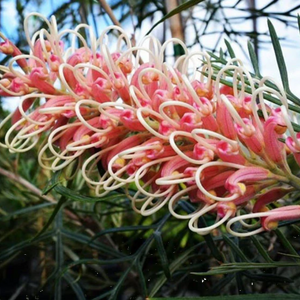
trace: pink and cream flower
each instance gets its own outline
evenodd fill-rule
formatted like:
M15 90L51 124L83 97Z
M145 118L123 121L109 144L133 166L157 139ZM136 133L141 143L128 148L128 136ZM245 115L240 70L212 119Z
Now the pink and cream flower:
M243 236L272 229L278 221L300 218L298 205L284 206L274 209L266 208L269 204L278 200L300 187L300 178L291 170L287 158L292 155L300 165L300 136L295 131L289 115L288 102L282 88L278 86L271 88L265 84L268 77L256 82L238 60L233 60L220 70L213 83L214 67L207 54L200 52L191 53L181 41L172 39L161 45L156 38L149 36L133 47L125 30L111 25L97 39L91 26L82 24L71 30L58 31L54 16L49 21L39 14L30 14L25 20L25 32L30 48L30 54L23 54L12 42L1 36L5 41L0 44L0 52L12 56L8 66L1 66L0 92L2 96L22 97L18 109L1 122L0 127L10 120L12 124L5 137L5 144L0 144L13 152L24 152L40 144L38 160L43 168L54 171L62 170L76 160L86 183L100 197L121 187L132 202L133 209L144 216L151 215L166 206L177 219L189 219L189 229L200 234L207 234L227 222L227 230L233 234ZM245 233L236 233L230 228L233 223L239 221L248 229L243 219L260 218L261 228ZM164 60L165 49L172 43L180 43L185 53L172 64ZM48 25L48 30L41 29L30 36L28 22L33 15L40 18ZM198 228L198 219L207 214L216 214L216 223L205 228ZM191 201L196 210L189 215L176 208L179 201ZM266 104L264 98L266 94L274 96L282 106L275 107ZM111 29L120 32L114 47L108 33ZM229 73L232 80L232 89L220 83ZM65 34L71 35L70 48L62 41ZM78 31L85 28L88 36L87 41Z

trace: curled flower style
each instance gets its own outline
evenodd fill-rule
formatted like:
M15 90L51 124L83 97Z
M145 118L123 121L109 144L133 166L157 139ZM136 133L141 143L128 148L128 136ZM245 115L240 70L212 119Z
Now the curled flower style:
M204 235L226 223L228 232L238 236L245 236L276 228L278 221L299 218L299 207L280 201L279 207L273 209L268 205L283 198L300 187L299 174L289 164L291 156L300 166L300 134L296 133L288 111L289 104L283 89L268 77L255 80L238 59L233 59L214 76L214 66L206 53L198 52L190 53L185 44L174 38L162 44L154 37L147 36L136 46L131 45L130 39L124 30L115 26L108 26L98 39L90 26L82 24L73 29L58 31L54 16L49 21L39 14L30 14L25 20L25 32L30 49L30 54L24 54L10 41L1 35L4 41L0 45L0 52L12 56L7 66L0 66L0 96L22 97L18 109L0 123L0 128L10 120L12 124L5 136L5 143L0 145L12 152L25 152L39 144L38 161L43 168L53 171L63 170L76 160L82 177L98 198L121 187L127 195L135 211L145 216L151 215L166 206L175 218L189 220L188 225L193 232ZM179 43L185 52L172 64L164 60L166 48L173 43ZM41 18L48 27L30 35L28 23L32 16ZM216 216L215 223L206 227L200 227L199 218L211 213ZM189 200L196 209L188 214L182 212L179 204ZM236 222L241 222L244 229L259 228L248 232L234 232L230 226ZM281 106L274 107L264 101L272 96ZM228 75L231 79L232 87L220 84ZM112 30L120 33L113 44L110 34ZM71 36L70 46L63 42L65 34ZM243 221L259 217L259 222L250 224ZM87 39L80 33L80 29L85 30Z

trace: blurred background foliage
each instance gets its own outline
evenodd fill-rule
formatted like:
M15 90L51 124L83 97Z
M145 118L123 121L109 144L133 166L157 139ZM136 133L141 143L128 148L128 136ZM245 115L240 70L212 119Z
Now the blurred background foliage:
M51 174L37 165L37 148L21 155L9 153L6 149L0 148L0 299L143 299L157 297L201 297L198 299L227 299L225 295L231 295L231 299L299 299L300 295L300 238L300 223L283 223L278 230L252 237L240 239L230 236L221 230L203 237L188 231L186 221L178 221L162 210L154 216L143 217L133 212L129 201L121 191L99 199L94 197L78 173L73 179L68 179L73 171L69 168L61 173ZM218 52L226 37L234 46L239 45L238 53L246 53L246 40L250 40L259 59L262 49L268 49L270 40L266 25L267 17L286 30L278 34L284 47L294 47L299 46L299 39L288 39L286 33L298 34L296 14L300 6L300 1L257 1L253 0L175 1L124 0L120 1L77 1L1 0L0 5L0 20L1 32L17 44L24 52L28 51L23 30L23 22L25 15L35 10L48 16L55 15L60 28L73 27L83 22L92 25L98 33L106 26L117 21L132 34L132 39L138 40L160 19L175 8L179 13L173 20L167 20L152 31L162 42L172 36L184 39L189 47ZM0 120L4 118L16 98L0 104ZM187 212L195 210L190 206L179 202L178 209ZM34 26L38 28L45 25L36 20ZM212 222L209 216L200 221L206 223ZM0 133L1 142L4 137L5 127ZM5 58L1 57L1 64L5 63Z

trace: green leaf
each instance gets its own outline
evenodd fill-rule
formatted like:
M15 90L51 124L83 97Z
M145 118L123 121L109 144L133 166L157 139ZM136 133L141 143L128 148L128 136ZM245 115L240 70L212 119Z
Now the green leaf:
M282 51L277 34L273 25L271 21L269 19L268 21L268 26L272 42L274 50L276 56L277 64L279 69L282 82L283 86L285 90L288 90L288 74L285 62Z
M247 46L248 46L248 50L250 58L255 74L258 78L262 78L261 74L260 73L258 60L252 44L250 41L248 41Z
M228 245L231 249L239 258L245 262L249 262L249 260L237 245L230 239L225 235L223 235L224 242Z
M85 245L93 248L103 252L104 253L110 256L120 257L124 257L125 255L122 253L100 242L96 241L90 244L91 238L90 236L86 236L82 234L76 233L63 229L62 232L63 235L72 240L76 241Z
M56 216L55 221L56 237L55 258L56 264L56 268L55 273L59 274L60 273L63 266L64 261L63 250L63 244L61 231L63 227L62 215L62 211L59 211ZM59 275L55 283L55 291L54 296L55 294L55 300L61 300L62 298L62 279Z
M65 197L69 199L74 201L89 202L103 202L107 200L113 201L116 200L120 201L126 199L128 199L126 195L120 194L111 194L107 196L99 198L100 197L91 197L83 195L77 192L75 192L68 188L62 185L56 185L54 189L56 192Z
M219 55L221 56L218 56L214 53L210 51L207 51L207 53L210 54L208 55L216 60L211 62L218 62L224 65L227 64L227 60L225 59L223 53L223 49L221 55L223 56Z
M0 221L6 221L19 215L26 214L32 212L36 210L41 210L41 209L55 205L55 203L43 203L41 204L24 208L8 214L0 218Z
M71 275L67 273L65 274L64 275L64 279L66 280L73 290L77 298L77 299L81 300L85 300L86 299L84 293L81 288L79 284L76 282L74 280L71 276Z
M141 284L142 295L144 299L148 293L147 290L147 289L144 273L142 269L142 265L140 261L141 260L137 260L135 266L136 264L136 269L138 273L139 280Z
M75 192L68 188L62 185L56 185L54 189L55 189L56 192L65 197L74 201L83 201L88 202L86 201L93 202L99 201L99 198L94 197L90 197L82 195L79 193Z
M162 267L165 274L168 279L172 276L170 274L169 263L167 257L167 255L164 247L163 242L161 235L161 232L155 232L154 235L154 237L156 244L159 256L160 256Z
M295 131L300 132L300 125L296 123L291 121L291 123Z
M282 244L290 253L291 254L295 256L299 259L300 259L300 257L296 250L294 248L281 231L282 230L277 229L276 228L275 233L279 239Z
M119 280L118 282L113 289L113 292L108 299L109 300L116 300L119 292L123 284L123 283L127 276L133 266L132 264L123 274Z
M228 52L230 56L232 59L235 58L236 58L236 56L232 47L229 41L225 39L224 41L228 50ZM235 65L238 65L236 64L238 63L234 62Z
M188 9L193 6L194 6L199 3L205 1L203 0L190 0L183 3L173 10L171 11L163 17L151 27L151 28L146 34L146 35L150 34L153 29L161 23L168 19L169 18L183 11Z
M267 268L288 267L298 267L300 266L300 262L296 261L292 262L275 262L275 261L271 263L227 263L217 267L212 268L210 271L206 272L191 272L191 274L202 276L214 275L225 274L233 273L252 269L255 270L262 268Z
M16 252L5 260L1 261L0 265L0 269L4 268L6 266L17 257L20 253L18 250L17 252Z
M62 172L56 172L49 181L45 187L42 191L42 195L44 195L48 193L56 186L62 182L62 181L58 179L61 173Z
M108 296L110 296L113 292L113 290L111 290L107 292L103 294L101 294L100 296L96 296L98 297L91 299L94 300L98 300L105 299L106 300Z
M216 284L211 288L209 293L210 295L214 295L219 294L224 287L228 284L235 278L235 274L225 274L223 278L218 280Z
M245 294L247 293L243 282L241 274L242 275L243 273L241 272L237 272L235 273L236 287L239 292L239 294Z
M82 259L77 261L70 264L63 270L62 275L67 272L69 268L77 265L84 264L97 264L101 265L114 264L118 265L123 262L133 261L133 256L127 256L127 257L119 259L106 260L90 259ZM93 299L94 300L105 299L109 299L105 296L112 295L108 298L112 300L117 296L117 295L122 285L128 274L131 270L133 266L133 264L131 264L123 273L123 274L116 285L112 290Z
M51 231L41 235L34 241L31 239L24 241L21 242L11 247L4 250L0 253L0 260L2 260L10 256L15 254L16 252L21 250L31 245L50 238L56 233L53 231Z
M294 225L292 225L292 228L296 231L299 236L300 234L300 228L298 226Z
M57 214L65 203L66 203L67 199L68 198L62 197L56 205L54 210L52 214L47 222L43 228L32 240L33 241L34 241L48 229L52 223L55 218Z
M252 236L250 237L253 243L258 251L261 255L267 262L272 263L273 261L270 257L267 252L262 245L256 236Z
M104 235L112 233L126 232L129 231L137 231L141 230L141 231L145 230L154 229L158 226L154 225L150 225L146 226L139 225L141 226L127 226L112 228L100 231L100 232L96 234L92 237L91 241L93 241L98 238Z
M273 25L271 21L269 19L268 22L268 26L274 51L275 53L276 59L280 74L282 83L285 91L290 94L291 98L292 96L292 101L297 104L300 105L300 99L298 98L290 91L289 84L288 74L283 54L279 41L277 34Z
M213 257L220 262L224 262L225 260L224 256L222 254L219 250L219 249L216 245L211 235L212 234L206 234L208 235L204 235L203 237L207 245L210 250Z
M221 60L224 59L224 53L222 48L221 49L220 47L219 54Z
M130 256L126 256L126 257L114 259L81 259L73 262L69 264L62 270L62 274L60 275L65 275L66 272L71 268L78 265L86 264L105 265L115 264L117 265L124 262L132 261L134 257Z
M56 181L56 182L49 184L42 190L42 195L46 195L48 193L59 184L62 182L60 181Z
M182 266L187 259L188 259L190 254L198 248L205 245L205 242L202 242L190 248L179 256L174 261L170 263L170 271L171 275L181 266ZM152 289L149 294L150 297L154 296L159 290L167 280L167 278L164 273L158 277Z
M243 270L243 274L249 278L258 281L270 282L279 283L292 283L293 281L293 280L286 277L272 274L254 274L250 272L244 271Z

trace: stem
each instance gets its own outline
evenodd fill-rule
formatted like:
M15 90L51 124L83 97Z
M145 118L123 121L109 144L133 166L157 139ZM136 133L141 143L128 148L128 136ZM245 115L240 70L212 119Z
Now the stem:
M36 187L32 184L23 178L18 175L4 169L0 168L0 174L4 176L5 176L13 181L22 185L25 187L34 194L43 199L47 201L52 203L56 203L57 201L51 197L50 197L46 195L42 195L42 194L41 190Z
M113 24L121 27L121 24L120 23L115 16L109 4L104 0L99 0L99 3L105 11L111 20Z
M16 174L6 170L0 167L0 174L4 176L5 176L13 181L22 185L26 188L31 192L44 200L45 200L52 203L57 203L57 201L51 197L46 195L42 195L42 191L26 180L20 176ZM65 210L67 215L73 220L74 220L80 223L78 224L81 225L83 224L79 221L79 219L75 214L68 210Z

